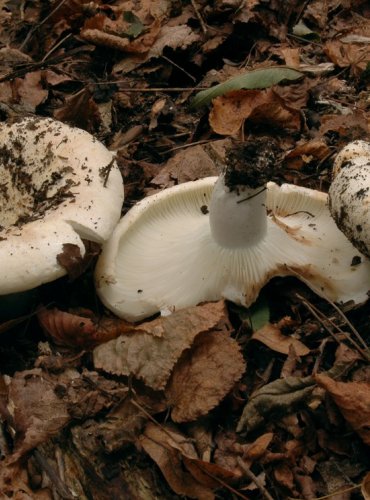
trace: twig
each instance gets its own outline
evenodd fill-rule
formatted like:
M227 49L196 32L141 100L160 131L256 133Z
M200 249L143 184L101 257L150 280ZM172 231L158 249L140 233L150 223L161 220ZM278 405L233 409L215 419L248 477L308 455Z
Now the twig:
M237 457L237 462L240 467L248 478L256 485L266 500L274 500L273 498L264 486L259 479L246 465L240 457Z
M337 329L339 333L343 334L352 345L361 355L364 359L369 360L368 348L366 344L363 340L358 332L357 332L337 306L328 300L329 304L333 306L334 308L340 315L345 321L345 322L350 328L356 332L356 338L360 339L360 343L366 347L362 348L358 345L356 341L352 339L348 333L344 331L329 318L320 311L312 304L310 303L300 295L296 294L305 306L314 316L322 325L335 340L339 343L338 339L337 339L335 334L328 326L325 322L327 322L336 329Z
M194 0L191 0L191 3L197 17L201 26L201 28L204 34L207 34L207 28L205 23L202 17Z
M189 73L183 68L173 61L167 57L163 55L161 55L161 58L165 60L181 71L187 76L194 82L196 82L196 78Z
M46 22L66 1L67 0L61 0L61 1L47 16L30 30L22 43L19 48L21 52L23 48L29 41L34 32Z

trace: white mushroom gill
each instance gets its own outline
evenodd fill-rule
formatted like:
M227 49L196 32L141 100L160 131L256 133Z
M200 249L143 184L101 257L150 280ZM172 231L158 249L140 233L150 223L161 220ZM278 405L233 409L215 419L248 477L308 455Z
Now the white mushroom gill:
M67 272L57 261L57 255L62 253L64 243L78 245L82 256L86 252L82 238L101 243L108 238L120 216L123 197L123 181L113 156L102 144L85 131L70 127L54 120L34 117L28 117L12 123L1 123L0 128L0 295L27 290L62 276Z
M353 301L357 303L366 301L370 275L370 263L360 255L337 228L328 211L326 195L313 190L287 185L280 187L273 183L268 183L266 192L252 197L245 190L233 191L230 199L221 178L213 191L217 178L213 177L176 186L142 200L124 216L103 248L96 270L96 281L98 293L104 304L118 315L132 321L138 321L159 311L173 310L224 297L239 304L249 306L257 297L261 288L274 276L296 275L322 296L338 302ZM223 204L227 211L222 213Z

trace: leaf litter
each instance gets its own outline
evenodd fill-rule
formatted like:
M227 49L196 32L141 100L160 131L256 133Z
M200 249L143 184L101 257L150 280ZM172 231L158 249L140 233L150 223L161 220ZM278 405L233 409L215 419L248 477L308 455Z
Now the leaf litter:
M70 275L34 291L31 300L0 301L0 456L0 496L18 498L90 498L101 500L124 497L137 499L212 498L355 498L369 498L369 363L353 332L352 325L369 345L369 304L355 310L344 307L348 319L293 279L275 279L264 289L264 301L247 310L223 303L204 304L138 324L129 324L108 314L96 298L91 274L100 249L86 241L86 259L68 247L58 257ZM78 2L71 0L54 3L0 1L0 119L29 115L51 116L88 130L116 151L126 190L123 213L150 192L221 172L224 144L231 139L269 137L278 141L283 154L275 173L279 180L326 191L330 185L333 157L346 142L369 137L369 9L367 1L245 2L220 0L216 2L118 1Z

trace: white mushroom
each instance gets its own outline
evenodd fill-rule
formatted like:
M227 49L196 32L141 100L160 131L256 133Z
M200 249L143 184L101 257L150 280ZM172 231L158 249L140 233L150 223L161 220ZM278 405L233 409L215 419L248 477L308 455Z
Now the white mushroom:
M298 277L322 296L338 302L353 301L358 304L366 300L370 279L370 263L360 255L337 228L329 213L326 194L293 185L279 186L271 182L266 186L254 187L238 186L233 191L226 187L224 175L187 183L164 190L141 201L124 216L103 248L96 270L97 291L103 303L119 316L136 322L159 311L173 310L224 297L236 303L248 306L257 298L260 290L272 277L291 275Z
M370 144L366 142L358 140L351 143L344 147L335 160L333 171L333 178L329 193L329 204L331 213L336 222L339 229L343 232L356 248L369 257L370 254Z
M0 124L0 225L0 295L28 290L66 274L66 270L57 262L57 256L62 253L64 244L77 245L83 257L85 250L83 239L103 243L110 235L120 216L123 197L123 182L113 155L98 141L85 131L71 127L50 119L29 117L13 123Z

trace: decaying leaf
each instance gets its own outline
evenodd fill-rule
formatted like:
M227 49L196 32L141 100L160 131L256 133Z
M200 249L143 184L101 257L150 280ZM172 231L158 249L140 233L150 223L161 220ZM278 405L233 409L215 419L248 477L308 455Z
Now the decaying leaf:
M315 383L314 379L310 376L304 378L298 377L288 377L284 379L278 379L264 386L253 394L244 409L237 427L237 432L246 431L252 431L267 421L278 419L282 416L294 412L299 405L303 406L307 403L311 396Z
M301 120L299 111L288 106L284 100L272 89L266 90L240 90L229 92L227 95L218 97L213 100L213 106L209 116L209 121L212 128L216 133L223 135L235 135L240 129L243 123L247 119L259 123L263 123L273 127L279 127L294 130L299 130L301 125Z
M164 389L173 368L183 351L191 346L194 340L200 333L212 330L223 330L228 324L224 301L210 303L177 311L169 316L156 319L150 322L143 323L137 327L134 335L123 335L94 349L93 355L95 367L114 374L126 376L130 375L143 380L146 385L156 390Z
M365 444L370 445L370 382L339 382L325 375L321 374L315 377L317 383L327 391L333 399L348 423L361 438Z
M226 334L218 332L208 332L196 338L191 349L185 352L175 367L165 393L172 408L171 417L176 422L191 421L207 413L219 403L241 377L245 369L245 364L238 343Z
M240 443L239 438L236 434L231 432L228 433L220 432L216 438L217 447L214 454L214 459L216 463L230 471L232 471L238 477L242 477L244 473L238 462L240 458L243 460L243 464L247 467L251 467L254 462L262 463L268 452L268 448L272 441L274 434L270 432L262 434L254 441L250 443Z
M269 323L253 333L251 339L256 340L262 343L271 349L282 354L288 355L290 347L293 346L293 347L297 356L305 356L310 353L310 349L297 339L291 337L283 334L278 326L270 323Z
M70 420L66 405L54 392L55 384L42 370L36 368L31 370L16 373L8 382L8 393L0 408L6 408L6 413L2 415L14 437L14 450L10 459L14 461L39 444L59 432ZM72 371L69 377L73 377Z
M211 500L215 497L211 489L201 484L188 472L183 468L182 459L182 455L191 458L197 458L196 452L191 442L174 427L169 425L159 426L149 422L146 427L145 432L140 436L139 443L160 468L168 483L175 493L193 498L197 498L207 500Z

